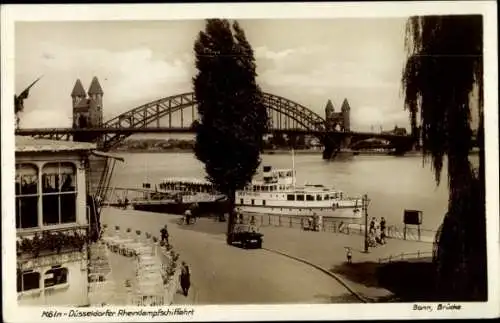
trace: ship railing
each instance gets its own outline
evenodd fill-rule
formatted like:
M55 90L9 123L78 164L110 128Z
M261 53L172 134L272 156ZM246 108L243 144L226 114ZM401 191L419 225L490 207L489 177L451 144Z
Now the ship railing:
M314 228L309 228L308 217L304 216L284 215L276 215L256 213L246 213L242 215L244 223L252 223L252 218L255 225L264 227L269 226L274 226L285 227L304 230ZM386 238L403 240L427 242L432 243L436 234L436 230L421 229L410 227L406 227L406 234L404 227L400 227L395 225L388 225L386 229ZM323 222L315 228L318 231L328 232L337 234L358 235L365 235L365 228L364 224L349 222L349 219L343 220L324 217Z

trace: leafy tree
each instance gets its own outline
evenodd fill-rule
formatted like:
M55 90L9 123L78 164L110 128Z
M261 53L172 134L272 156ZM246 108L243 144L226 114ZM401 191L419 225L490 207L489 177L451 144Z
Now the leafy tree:
M405 94L405 107L410 111L412 132L415 136L419 132L418 117L420 121L420 133L423 145L424 161L430 159L438 186L443 165L447 161L449 196L448 210L436 239L437 247L434 259L437 270L437 284L435 292L440 299L449 300L485 300L487 292L484 155L483 131L483 37L482 16L456 16L429 16L411 17L407 23L406 46L409 55L403 73L402 81ZM478 141L480 149L478 171L474 170L469 161L468 157L471 147L471 114L473 110L479 117Z
M272 139L272 143L278 147L282 147L286 146L286 140L284 137L283 133L274 133Z
M296 148L297 142L297 135L293 133L289 133L291 134L287 134L287 142L289 147L292 148Z
M305 139L305 135L303 134L298 134L297 136L296 147L300 149L304 149L306 145Z
M244 32L236 21L231 25L228 20L216 19L208 19L204 31L200 32L194 46L198 73L193 79L194 90L198 104L200 119L196 127L195 153L197 158L205 164L207 179L213 183L221 193L226 194L229 199L231 210L228 223L228 233L232 231L235 217L234 210L235 191L244 188L251 180L261 162L260 155L263 145L263 138L268 122L267 112L263 102L262 93L256 82L256 67L253 51L245 36Z

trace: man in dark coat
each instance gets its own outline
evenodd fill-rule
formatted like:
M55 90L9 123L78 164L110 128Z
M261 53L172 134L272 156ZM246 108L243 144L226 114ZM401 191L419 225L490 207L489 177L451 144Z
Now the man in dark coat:
M190 286L190 270L186 263L183 261L182 263L180 279L180 282L183 293L183 295L187 297L188 295L189 290Z
M168 239L169 237L167 225L166 225L160 230L161 236L161 241L163 241L167 243L168 245Z

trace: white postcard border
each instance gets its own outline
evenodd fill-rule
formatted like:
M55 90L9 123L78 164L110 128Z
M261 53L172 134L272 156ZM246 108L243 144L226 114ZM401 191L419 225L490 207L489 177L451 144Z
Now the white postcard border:
M438 14L482 14L484 18L484 75L486 146L487 225L489 302L485 303L458 303L464 308L459 311L413 311L414 304L343 304L321 305L279 305L193 306L176 305L161 308L165 311L177 308L194 309L194 316L157 316L105 317L71 317L70 320L103 321L135 321L139 320L158 321L173 320L177 321L276 320L378 319L449 318L481 318L499 316L499 258L498 143L498 121L497 10L495 1L455 2L412 2L314 3L221 4L87 5L9 5L1 7L1 51L2 116L1 120L2 138L2 207L3 307L6 321L68 321L68 316L42 318L43 311L52 310L69 313L70 309L61 307L18 307L15 284L15 268L11 264L15 263L14 243L16 234L14 220L13 191L9 190L14 180L14 116L12 107L14 91L14 25L16 21L134 20L201 19L213 17L245 19L332 18L403 17L413 15ZM106 310L101 308L72 308L79 311ZM140 308L124 307L128 310L154 310L159 308ZM108 307L112 311L119 311L121 307Z

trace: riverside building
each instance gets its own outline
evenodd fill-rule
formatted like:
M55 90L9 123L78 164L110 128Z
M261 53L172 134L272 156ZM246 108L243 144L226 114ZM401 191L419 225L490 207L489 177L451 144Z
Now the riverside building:
M82 306L89 305L88 288L88 249L89 215L87 205L87 193L86 170L90 153L96 148L95 144L69 141L56 141L17 136L16 141L15 174L15 210L17 266L17 291L19 305L59 305Z

